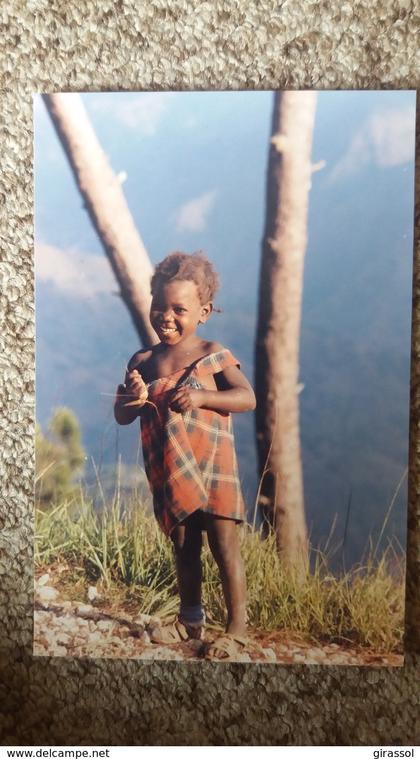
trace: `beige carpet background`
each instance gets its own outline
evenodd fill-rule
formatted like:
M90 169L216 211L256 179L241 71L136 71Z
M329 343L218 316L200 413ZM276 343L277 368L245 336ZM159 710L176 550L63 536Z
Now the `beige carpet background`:
M419 447L420 443L420 267L416 262L413 345L410 493L406 666L396 670L337 667L152 663L129 661L45 659L32 657L32 595L34 376L34 323L32 235L32 131L31 92L75 90L342 88L416 88L419 70L415 34L419 27L411 0L345 1L282 0L194 2L190 0L101 0L72 3L56 0L14 0L1 6L1 122L2 129L0 196L1 218L1 360L0 477L1 481L0 540L0 744L286 744L410 744L419 741L416 726L419 673L420 485ZM419 238L419 194L417 190L417 251Z

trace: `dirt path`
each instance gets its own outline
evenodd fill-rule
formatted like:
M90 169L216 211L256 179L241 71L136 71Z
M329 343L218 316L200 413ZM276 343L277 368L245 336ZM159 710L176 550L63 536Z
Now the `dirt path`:
M147 615L133 615L102 604L100 608L91 603L61 600L59 591L50 584L51 578L45 573L35 582L34 638L34 654L40 656L61 656L107 658L133 658L141 660L203 660L203 642L194 640L170 645L159 645L151 643L150 634L158 620ZM345 648L336 644L312 644L295 637L288 636L285 632L265 633L251 631L247 651L238 655L236 661L293 664L329 665L398 666L403 664L403 657L396 654L381 655L365 649ZM206 632L206 641L214 639L215 633Z

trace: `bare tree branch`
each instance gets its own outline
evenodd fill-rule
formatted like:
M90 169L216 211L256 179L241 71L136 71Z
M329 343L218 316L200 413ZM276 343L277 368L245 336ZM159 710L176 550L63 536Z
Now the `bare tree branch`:
M285 92L275 94L267 186L267 205L260 278L259 309L256 350L257 436L261 485L259 502L266 520L265 530L270 524L274 527L279 551L288 563L297 566L307 561L308 545L305 519L299 424L299 349L304 260L307 238L307 221L308 199L312 169L310 160L316 103L316 93Z
M75 179L95 228L99 236L118 282L122 297L130 313L133 322L142 342L146 346L157 342L157 338L149 322L150 297L150 280L153 268L142 240L136 228L118 179L112 170L100 145L79 95L75 93L43 95L43 98L71 166Z

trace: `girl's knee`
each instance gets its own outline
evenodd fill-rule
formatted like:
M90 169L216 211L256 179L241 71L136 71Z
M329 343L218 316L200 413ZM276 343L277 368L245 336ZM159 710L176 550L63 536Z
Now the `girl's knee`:
M185 541L185 526L179 525L174 528L170 535L170 537L174 551L177 552L182 549Z
M208 534L210 549L216 561L225 563L240 560L240 549L237 531L237 525L231 520L220 520L211 522L208 528Z
M185 563L193 562L200 558L202 543L201 534L189 534L185 531L179 531L175 530L171 536L172 543L174 552L177 559L182 561Z
M215 559L219 559L225 561L228 557L232 555L232 544L228 536L214 536L209 543L212 553Z

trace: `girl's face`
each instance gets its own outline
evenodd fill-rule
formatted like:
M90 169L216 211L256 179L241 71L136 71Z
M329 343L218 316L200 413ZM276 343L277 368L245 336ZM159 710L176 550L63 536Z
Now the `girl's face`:
M153 297L150 314L150 321L161 342L170 345L175 345L185 341L190 336L194 334L199 323L204 323L210 315L212 308L212 303L201 304L196 283L189 280L171 281L160 288Z

